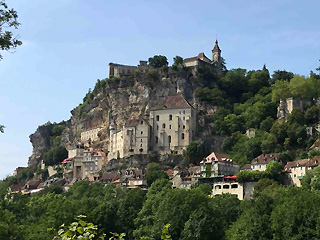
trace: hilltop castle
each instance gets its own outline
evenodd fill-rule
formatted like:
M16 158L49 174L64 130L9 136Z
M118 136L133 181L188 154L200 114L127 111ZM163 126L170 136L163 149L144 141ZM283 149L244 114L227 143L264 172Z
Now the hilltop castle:
M198 54L198 56L184 59L184 65L187 67L192 67L207 66L212 67L214 66L217 70L219 72L222 66L222 63L221 50L218 44L218 39L217 41L216 39L214 48L212 50L212 60L205 56L203 52ZM140 60L139 65L135 66L125 65L113 63L109 63L109 77L113 76L118 77L120 77L126 75L131 75L137 70L144 72L151 68L153 68L148 65L147 61L144 61Z

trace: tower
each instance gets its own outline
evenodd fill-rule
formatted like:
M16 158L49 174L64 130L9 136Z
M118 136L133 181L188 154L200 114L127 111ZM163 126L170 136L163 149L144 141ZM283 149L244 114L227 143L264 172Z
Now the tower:
M220 49L218 44L218 40L216 40L215 43L215 45L213 49L212 50L212 63L217 67L218 73L221 69L221 49Z

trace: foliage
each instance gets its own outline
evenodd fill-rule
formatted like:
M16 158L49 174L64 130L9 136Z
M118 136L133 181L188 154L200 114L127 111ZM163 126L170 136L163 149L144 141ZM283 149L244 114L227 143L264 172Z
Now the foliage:
M58 235L53 238L55 240L59 240L59 239L63 240L82 239L86 239L91 240L98 239L105 240L104 236L106 235L102 234L102 235L98 233L98 227L92 223L85 222L86 218L86 217L82 215L80 215L74 220L77 220L69 225L70 226L61 225L57 234ZM47 230L51 230L53 229L49 229Z
M68 153L66 149L67 148L61 147L63 146L59 146L52 149L46 153L45 152L44 158L44 162L46 166L52 166L58 164L66 158L68 157Z
M11 31L5 30L3 29L8 29L10 28L17 29L20 24L18 21L18 16L17 12L13 9L9 9L7 5L4 0L1 0L0 3L0 49L2 50L9 51L10 49L14 49L23 43L17 38L19 37L13 37L13 35ZM3 58L1 54L0 55L0 61Z
M151 186L152 183L158 179L162 179L162 178L166 179L170 179L164 170L163 171L160 164L156 163L149 163L147 166L146 180L148 186Z
M166 57L161 55L155 55L154 57L150 57L148 60L149 67L150 66L154 68L159 68L163 66L168 66L168 62Z
M208 152L205 147L204 144L198 141L194 141L189 144L183 152L183 156L188 160L189 164L194 164L199 165L200 161L208 154Z
M183 65L183 58L179 56L177 56L173 58L174 62L172 66L173 69L176 70L180 67L184 66Z
M207 87L203 88L197 88L196 91L196 96L200 101L205 102L206 102L215 106L222 106L226 104L225 95L219 88L215 88L211 89Z
M4 133L4 130L5 126L0 124L0 132L3 133Z

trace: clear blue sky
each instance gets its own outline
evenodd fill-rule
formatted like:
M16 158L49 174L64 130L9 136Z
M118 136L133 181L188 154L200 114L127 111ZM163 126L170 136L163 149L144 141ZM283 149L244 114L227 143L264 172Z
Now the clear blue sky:
M257 69L266 64L270 71L284 69L300 74L307 75L319 65L320 53L320 32L319 17L320 1L282 0L241 1L229 0L205 0L201 1L179 0L144 1L138 0L96 0L92 1L58 0L53 1L33 0L6 0L7 4L18 12L21 25L17 32L24 44L13 53L3 53L5 59L0 62L0 100L1 104L0 123L6 125L5 134L0 134L0 179L13 172L16 167L25 166L32 151L29 135L35 131L38 126L48 121L57 122L70 119L70 111L80 103L88 89L94 86L96 80L107 77L109 62L136 65L139 60L146 60L151 56L159 54L167 56L171 64L173 56L192 57L203 51L209 58L217 34L222 55L226 60L228 69L236 68Z

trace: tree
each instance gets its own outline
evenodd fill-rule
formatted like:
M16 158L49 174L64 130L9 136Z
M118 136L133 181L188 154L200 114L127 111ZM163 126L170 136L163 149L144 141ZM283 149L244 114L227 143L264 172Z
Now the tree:
M166 179L170 179L164 170L163 171L160 164L156 163L149 163L147 166L147 172L146 177L147 185L150 186L151 186L152 183L158 179L162 179L162 178Z
M168 66L168 62L166 57L161 55L155 55L154 57L150 57L148 60L150 66L154 68L159 68L164 66Z
M174 62L172 66L173 69L177 70L179 66L183 66L183 58L179 56L177 56L173 58Z
M60 146L59 146L57 147L56 147L47 152L44 156L44 161L47 166L52 166L57 164L64 160L64 159L68 157L68 153L66 149L64 147Z
M207 151L205 149L204 144L198 141L194 141L189 144L183 152L184 157L186 157L190 165L190 163L192 163L198 165L203 158L207 155Z
M3 133L4 133L4 128L6 127L0 124L0 132Z
M275 70L272 76L272 79L270 81L271 84L275 83L276 81L281 80L290 81L294 76L295 75L291 72L287 72L286 70L277 70L276 72Z
M9 51L10 49L14 49L18 46L22 44L22 42L17 38L19 37L13 37L13 33L10 31L5 31L2 29L6 29L11 28L17 29L20 24L17 20L18 16L17 12L13 9L9 9L7 5L4 1L5 0L0 0L0 49L2 50ZM2 58L3 58L1 54L0 55L0 62Z

